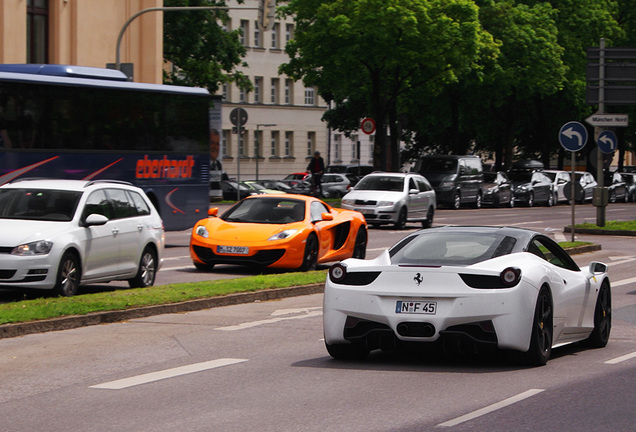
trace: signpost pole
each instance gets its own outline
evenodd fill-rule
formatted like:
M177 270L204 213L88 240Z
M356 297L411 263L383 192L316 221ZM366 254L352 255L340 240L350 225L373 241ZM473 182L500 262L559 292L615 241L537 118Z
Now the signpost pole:
M575 156L575 152L571 152L571 212L571 242L575 242L575 208L576 204L575 195L575 164L576 160Z
M599 75L598 110L599 114L605 114L605 87L605 41L602 37L599 44ZM599 148L597 151L596 161L597 165L597 180L599 191L599 195L601 195L604 185L604 171L603 154ZM603 201L599 199L596 214L596 225L600 227L605 227L605 222L606 211ZM601 132L601 128L597 126L595 129L595 140L598 144L598 139Z

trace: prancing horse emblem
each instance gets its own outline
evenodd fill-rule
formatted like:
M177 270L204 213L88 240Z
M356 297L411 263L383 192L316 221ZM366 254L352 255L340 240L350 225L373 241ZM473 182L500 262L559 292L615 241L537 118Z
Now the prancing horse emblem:
M415 277L413 278L414 280L417 284L419 286L423 280L423 279L420 273L417 273Z

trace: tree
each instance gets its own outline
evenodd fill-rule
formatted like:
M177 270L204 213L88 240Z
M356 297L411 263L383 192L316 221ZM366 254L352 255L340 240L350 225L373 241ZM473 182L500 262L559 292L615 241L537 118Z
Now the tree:
M170 84L205 87L214 95L223 83L235 82L240 89L251 90L251 83L248 77L236 69L236 66L247 66L242 60L246 53L245 47L239 42L240 30L225 31L220 24L228 22L229 17L226 9L213 10L173 11L164 13L164 61L175 66L168 72L164 72L164 82ZM225 1L203 0L164 0L164 6L226 6ZM237 1L243 4L243 0Z
M280 71L297 80L302 79L306 86L316 86L320 95L335 106L324 115L331 127L347 132L358 128L362 116L371 116L376 121L376 135L374 153L374 166L379 169L397 170L399 166L398 146L400 134L399 119L403 111L402 107L415 89L424 89L432 96L449 83L478 66L477 61L485 52L495 52L496 48L489 34L483 31L478 21L478 9L471 0L291 0L281 8L282 15L293 16L295 21L295 36L287 45L286 51L290 58L289 62L281 66ZM390 147L387 151L387 127L390 131Z

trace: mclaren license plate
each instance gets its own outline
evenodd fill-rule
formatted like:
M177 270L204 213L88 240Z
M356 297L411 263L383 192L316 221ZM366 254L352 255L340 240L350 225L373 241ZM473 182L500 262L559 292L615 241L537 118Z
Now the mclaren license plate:
M436 313L437 306L437 302L423 301L396 301L396 313L415 314L428 314L432 315Z
M224 246L218 245L217 248L217 253L224 254L234 254L247 255L249 252L249 248L244 246Z

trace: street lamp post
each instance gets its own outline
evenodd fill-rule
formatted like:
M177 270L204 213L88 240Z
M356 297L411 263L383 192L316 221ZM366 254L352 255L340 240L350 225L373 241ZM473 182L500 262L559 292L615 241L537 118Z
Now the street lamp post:
M256 127L256 144L255 148L256 158L256 181L260 180L259 179L259 168L260 148L260 135L259 130L261 126L266 127L273 127L278 125L276 124L257 124Z

